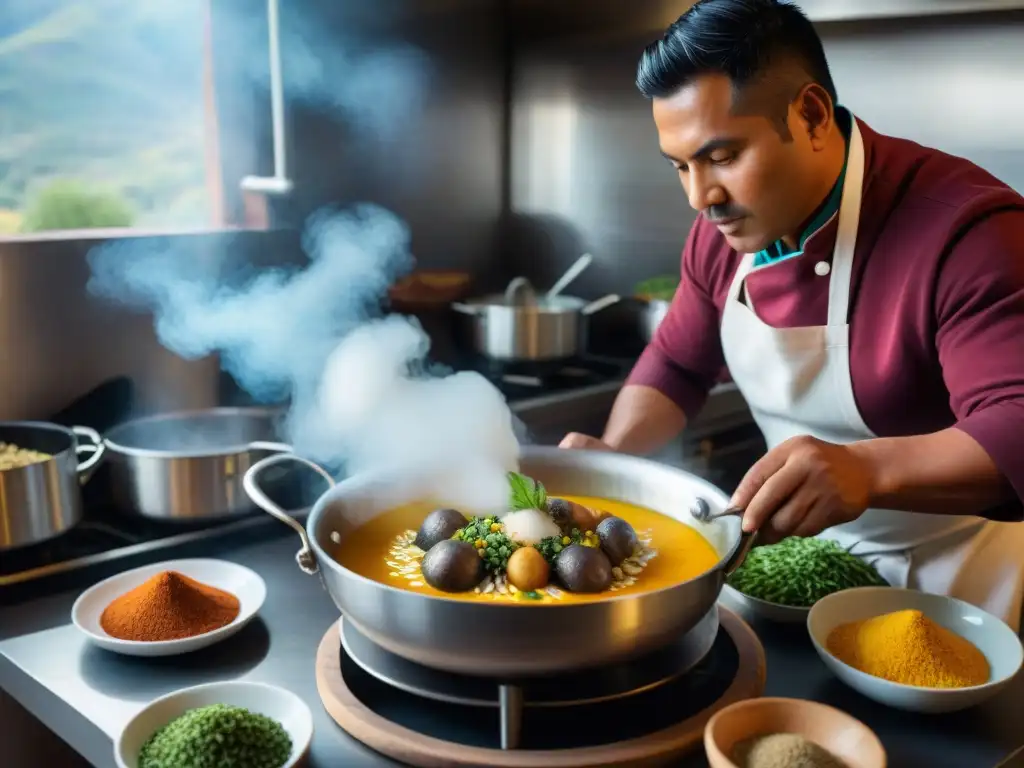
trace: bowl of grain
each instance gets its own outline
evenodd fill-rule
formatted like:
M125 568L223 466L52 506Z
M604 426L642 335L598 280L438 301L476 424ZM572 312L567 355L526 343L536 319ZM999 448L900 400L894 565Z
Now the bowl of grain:
M711 768L790 768L797 765L809 768L885 768L887 761L885 751L877 736L865 725L855 718L835 708L807 700L782 698L758 698L741 701L724 708L710 719L705 728L704 737L705 749Z
M807 628L819 657L839 680L872 700L898 709L926 713L954 712L980 703L999 693L1018 673L1024 660L1024 649L1017 634L997 617L959 599L907 589L885 588L861 588L836 593L817 602L808 615Z

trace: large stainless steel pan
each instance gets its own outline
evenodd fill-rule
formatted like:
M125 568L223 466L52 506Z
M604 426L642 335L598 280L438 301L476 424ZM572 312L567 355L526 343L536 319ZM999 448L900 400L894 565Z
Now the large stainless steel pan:
M671 302L659 299L651 299L645 301L640 313L640 320L641 334L644 340L650 344L659 326L666 316L671 305Z
M716 567L703 575L656 592L611 597L600 602L533 606L457 600L404 590L357 575L331 557L332 541L341 541L358 526L391 507L421 497L416 477L380 475L355 476L342 482L319 498L308 519L306 529L266 498L259 489L258 477L267 467L296 459L327 475L315 465L298 457L282 455L260 460L246 474L243 486L257 504L298 531L304 545L296 558L307 573L319 571L324 585L343 615L372 640L395 654L431 667L460 673L512 678L582 669L632 657L663 646L695 626L715 604L727 575L741 563L752 539L741 533L739 519L731 516L706 525L694 521L689 511L697 495L706 499L714 511L725 509L729 500L720 490L692 474L650 461L622 454L530 447L521 454L521 471L545 484L553 492L620 499L655 509L701 529L721 557Z
M104 455L104 446L99 435L90 428L78 426L69 428L46 422L0 422L0 441L48 454L51 459L26 466L0 470L0 551L41 543L50 540L74 527L82 519L83 509L80 488L92 475Z
M199 519L224 519L252 512L254 508L242 489L243 474L260 459L272 454L292 450L289 445L276 441L280 412L261 408L215 408L162 414L132 420L110 430L105 437L114 501L122 512L165 521L193 521Z

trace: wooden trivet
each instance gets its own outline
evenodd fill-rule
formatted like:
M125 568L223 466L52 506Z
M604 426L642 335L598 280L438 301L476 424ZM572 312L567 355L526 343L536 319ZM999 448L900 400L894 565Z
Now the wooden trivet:
M424 768L474 767L501 768L603 768L652 764L689 751L701 742L705 725L716 712L737 701L760 696L765 686L766 662L763 646L752 629L733 612L719 606L720 628L727 633L737 651L738 661L736 676L720 698L701 712L671 727L637 738L599 746L553 750L503 750L469 746L428 736L385 719L364 705L352 692L345 681L341 669L339 623L334 623L321 641L316 657L316 678L318 691L325 708L334 721L351 736L373 749L403 763ZM423 707L431 707L430 699L423 698Z

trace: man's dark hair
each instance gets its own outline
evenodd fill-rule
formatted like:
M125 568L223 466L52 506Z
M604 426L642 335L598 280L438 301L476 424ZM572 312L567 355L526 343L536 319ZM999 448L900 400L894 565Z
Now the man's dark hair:
M663 37L646 47L639 62L636 80L637 87L646 98L668 98L699 75L714 74L726 75L731 81L735 92L765 73L769 66L781 60L792 62L805 72L808 78L822 87L836 104L837 95L820 38L810 21L797 6L778 0L699 0L667 29ZM805 83L790 83L790 100Z

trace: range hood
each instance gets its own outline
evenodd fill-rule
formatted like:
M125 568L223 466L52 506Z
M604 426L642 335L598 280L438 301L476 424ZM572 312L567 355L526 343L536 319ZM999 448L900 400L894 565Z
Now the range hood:
M899 18L992 12L1024 9L1024 0L796 0L798 4L813 21L848 21L866 19Z

